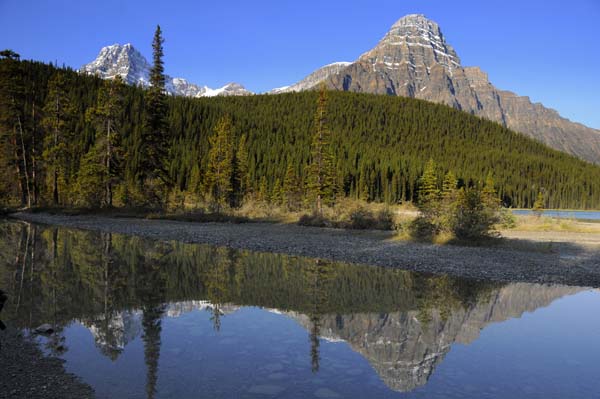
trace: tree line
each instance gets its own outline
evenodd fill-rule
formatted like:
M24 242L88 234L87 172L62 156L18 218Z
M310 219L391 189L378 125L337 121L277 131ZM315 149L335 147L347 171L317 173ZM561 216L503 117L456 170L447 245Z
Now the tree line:
M495 194L504 206L532 207L542 192L545 208L600 208L600 167L555 150L492 122L440 105L408 98L325 91L239 97L189 98L168 96L165 91L162 32L157 28L153 42L153 63L148 90L126 85L119 79L105 80L39 62L23 61L11 50L0 52L0 198L6 205L84 207L134 206L161 207L208 203L216 211L241 205L249 198L294 209L309 208L319 210L343 197L390 203L419 202L419 184L429 158L437 161L436 182L440 187L448 171L455 173L458 187L483 189L488 175L493 176Z

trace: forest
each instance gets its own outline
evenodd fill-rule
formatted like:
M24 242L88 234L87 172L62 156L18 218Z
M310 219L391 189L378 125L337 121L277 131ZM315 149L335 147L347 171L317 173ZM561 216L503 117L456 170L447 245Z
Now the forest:
M545 208L600 209L600 167L553 149L494 123L445 106L408 98L339 92L312 91L286 94L204 98L169 97L160 88L163 84L161 36L155 38L154 85L148 89L126 85L118 79L106 81L63 67L31 61L23 61L11 50L0 52L0 204L7 207L193 207L210 201L217 209L240 206L247 198L294 207L312 207L316 198L331 201L343 197L394 204L417 201L419 181L429 160L435 160L438 187L448 172L456 176L459 187L482 187L490 175L493 179L495 192L504 206L530 208L542 197Z

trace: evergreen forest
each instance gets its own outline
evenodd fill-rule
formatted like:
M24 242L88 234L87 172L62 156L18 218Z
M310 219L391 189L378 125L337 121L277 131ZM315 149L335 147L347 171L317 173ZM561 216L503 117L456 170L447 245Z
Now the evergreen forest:
M17 54L7 49L0 54L0 202L5 206L99 207L124 206L165 207L174 201L184 206L213 198L217 208L240 206L248 197L271 203L285 201L307 206L346 197L392 204L418 200L420 179L430 158L436 161L434 175L439 187L449 171L456 177L459 187L484 187L487 177L493 178L495 192L504 206L530 208L541 197L545 208L600 209L600 167L555 150L500 125L445 106L409 98L339 92L312 91L289 94L202 98L169 97L160 88L164 83L161 36L158 30L154 42L155 55L151 89L129 86L118 79L107 81L41 62L22 61Z

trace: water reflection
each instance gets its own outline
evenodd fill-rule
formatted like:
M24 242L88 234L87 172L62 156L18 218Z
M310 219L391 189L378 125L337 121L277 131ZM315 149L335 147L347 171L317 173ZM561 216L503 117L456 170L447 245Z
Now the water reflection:
M222 320L250 305L285 315L300 324L307 332L306 356L312 374L319 374L323 369L321 362L321 341L343 341L366 359L390 390L408 392L425 385L455 343L472 343L488 324L519 317L524 313L546 306L557 298L578 292L580 288L523 284L482 283L447 277L433 276L397 270L354 265L172 242L159 242L112 234L80 231L18 223L1 223L0 231L0 286L7 292L9 300L2 316L18 328L32 329L43 323L50 323L56 331L45 341L48 351L61 356L69 351L69 342L65 337L65 329L78 322L89 330L100 353L115 363L132 342L141 337L146 368L145 385L146 397L153 398L157 394L164 321L200 309L211 313L209 319L216 334L226 334ZM257 391L276 392L260 385ZM239 360L234 357L229 360L233 364Z

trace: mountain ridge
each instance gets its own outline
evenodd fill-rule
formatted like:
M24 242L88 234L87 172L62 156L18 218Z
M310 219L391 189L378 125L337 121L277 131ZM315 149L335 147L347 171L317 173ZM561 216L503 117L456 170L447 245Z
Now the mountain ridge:
M79 72L100 76L101 78L108 79L114 78L116 75L120 75L126 83L133 85L140 85L147 88L150 84L149 73L151 66L144 56L130 43L122 45L117 43L112 45L103 47L95 60L82 66L79 70ZM220 95L249 95L253 93L244 88L241 84L233 82L227 84L221 88L213 89L207 86L200 86L190 82L183 78L174 78L166 75L166 89L169 94L191 97L208 97Z
M320 68L297 83L288 87L285 91L296 91L291 89L305 82L318 71L322 74L321 79L312 79L313 85L304 84L300 90L311 90L323 81L330 89L338 90L411 97L448 105L458 109L499 123L504 126L534 138L558 150L572 154L590 162L600 164L600 131L563 117L555 110L533 102L526 96L520 96L510 91L496 88L489 80L488 74L476 66L462 66L456 51L447 42L438 24L421 14L411 14L397 20L375 47L363 53L357 60L342 68L335 70Z

